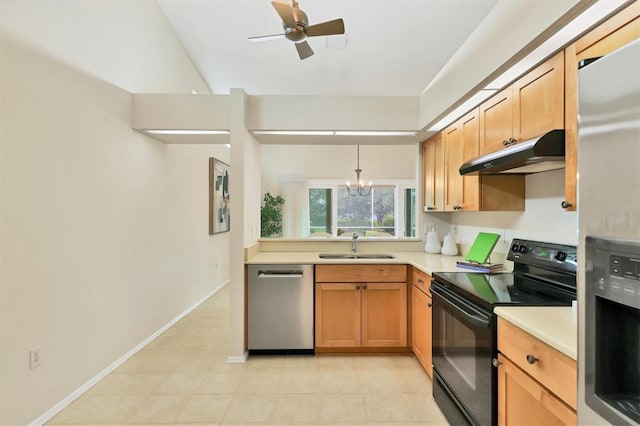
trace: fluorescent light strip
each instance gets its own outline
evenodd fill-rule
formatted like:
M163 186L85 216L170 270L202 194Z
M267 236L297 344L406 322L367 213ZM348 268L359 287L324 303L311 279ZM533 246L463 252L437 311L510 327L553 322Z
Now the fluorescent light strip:
M332 131L302 131L294 130L290 131L278 130L265 130L263 131L253 131L254 134L259 135L288 135L311 136L331 136L335 133Z
M227 135L231 133L227 130L189 130L167 129L162 130L158 129L153 129L151 130L143 130L146 132L152 134L177 135Z
M335 131L335 136L414 136L418 133L414 131Z
M283 135L306 136L414 136L418 133L414 131L318 131L320 130L314 131L293 130L289 131L281 130L271 130L267 131L257 130L252 132L257 135Z

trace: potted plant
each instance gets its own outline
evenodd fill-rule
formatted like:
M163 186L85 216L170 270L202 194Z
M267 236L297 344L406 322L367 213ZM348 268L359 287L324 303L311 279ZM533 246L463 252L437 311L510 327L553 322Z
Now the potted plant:
M282 207L284 203L284 199L280 195L274 196L268 192L264 194L263 205L261 208L261 236L264 237L280 236L282 233Z

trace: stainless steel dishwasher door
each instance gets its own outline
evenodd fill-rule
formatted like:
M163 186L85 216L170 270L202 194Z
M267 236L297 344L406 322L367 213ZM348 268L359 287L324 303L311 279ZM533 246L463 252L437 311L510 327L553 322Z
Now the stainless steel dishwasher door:
M313 353L314 343L314 288L313 265L248 265L248 349L253 353L265 351L292 353Z

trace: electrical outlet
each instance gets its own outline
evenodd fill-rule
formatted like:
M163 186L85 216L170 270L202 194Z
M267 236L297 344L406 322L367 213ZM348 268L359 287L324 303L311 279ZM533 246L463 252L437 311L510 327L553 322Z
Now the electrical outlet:
M506 230L502 229L504 230L499 230L498 232L500 235L499 242L503 244L506 243Z
M455 236L457 233L457 225L455 224L451 224L450 226L450 230L451 234Z
M39 366L41 362L41 352L40 347L37 347L33 348L29 351L30 355L30 368L33 369Z

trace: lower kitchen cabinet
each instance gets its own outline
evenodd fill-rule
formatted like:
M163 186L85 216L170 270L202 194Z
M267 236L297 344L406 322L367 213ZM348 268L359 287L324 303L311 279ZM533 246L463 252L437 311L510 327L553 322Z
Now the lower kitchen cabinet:
M577 425L576 407L577 399L577 362L507 321L499 317L498 322L498 414L498 425L538 424L543 425Z
M405 349L407 345L407 290L406 265L316 265L316 285L315 340L316 352L322 352L322 349L342 349L348 353L350 348L355 352L363 353L373 349L382 351L386 348ZM377 279L387 282L373 282Z
M412 285L412 348L413 352L429 376L432 377L432 298L424 292L418 286Z
M500 363L498 370L498 425L577 425L577 418L576 413L548 390L501 354L499 354L498 359Z

